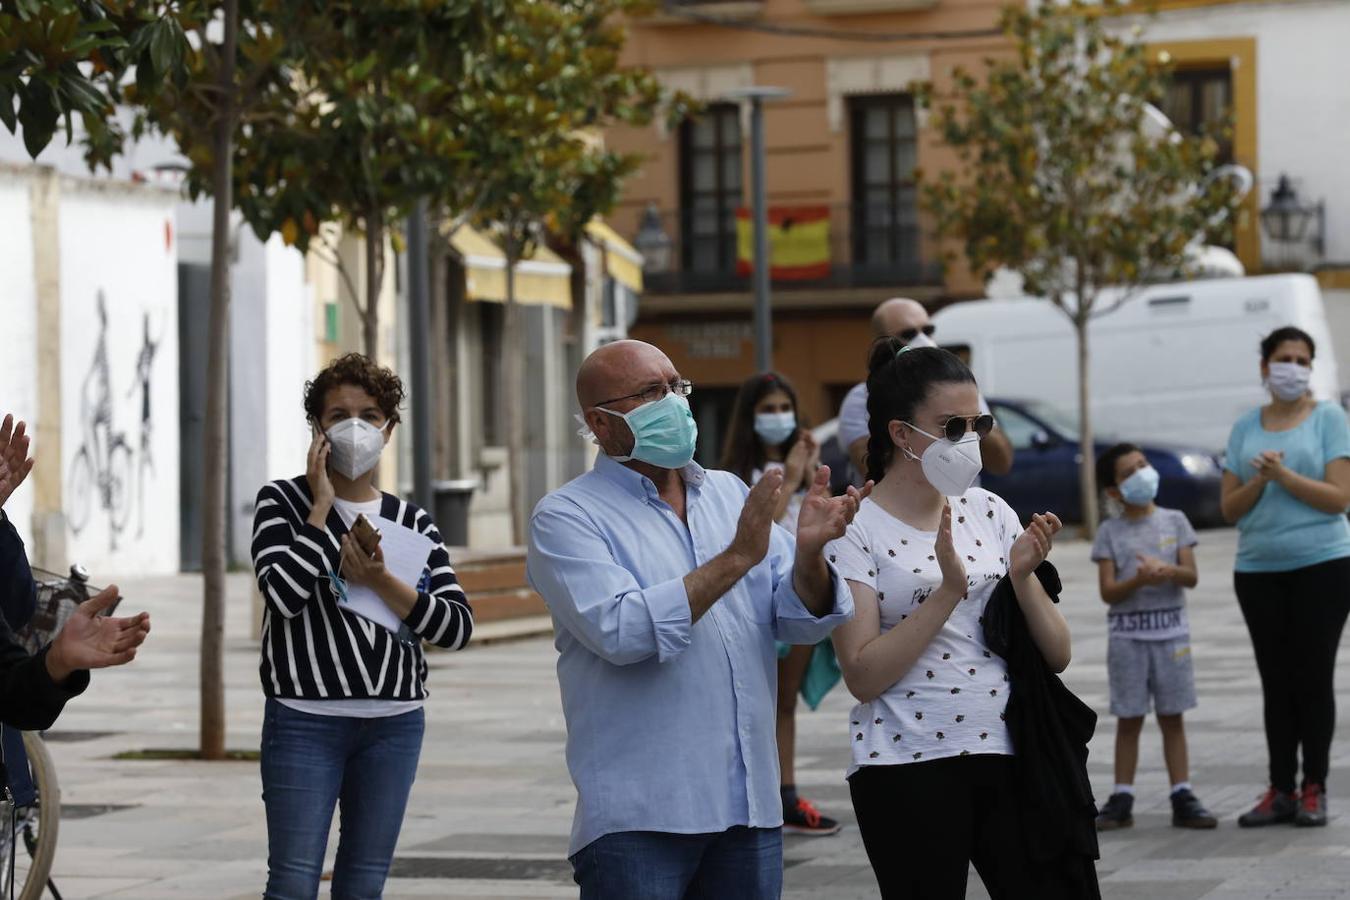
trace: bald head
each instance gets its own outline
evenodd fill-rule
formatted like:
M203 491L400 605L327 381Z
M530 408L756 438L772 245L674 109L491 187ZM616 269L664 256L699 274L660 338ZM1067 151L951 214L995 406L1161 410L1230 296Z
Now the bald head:
M667 356L657 347L638 340L621 340L604 345L596 349L581 363L576 380L577 401L584 411L608 400L640 392L649 386L669 383L679 376L676 369Z
M876 308L872 317L872 326L875 335L879 337L896 335L908 329L920 329L929 323L929 316L924 306L915 300L904 298L893 298L885 301Z

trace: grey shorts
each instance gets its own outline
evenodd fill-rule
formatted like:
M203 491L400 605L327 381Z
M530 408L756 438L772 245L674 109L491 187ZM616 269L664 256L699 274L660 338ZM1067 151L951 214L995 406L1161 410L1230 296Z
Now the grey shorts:
M1121 718L1145 717L1150 711L1150 701L1158 715L1175 715L1197 706L1190 640L1186 638L1157 641L1116 638L1108 641L1108 667L1111 714Z

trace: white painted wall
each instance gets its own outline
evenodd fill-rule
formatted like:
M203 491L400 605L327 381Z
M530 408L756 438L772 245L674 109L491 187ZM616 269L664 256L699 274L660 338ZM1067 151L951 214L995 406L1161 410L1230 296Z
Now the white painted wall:
M1260 203L1265 204L1281 173L1289 175L1304 202L1326 201L1326 260L1350 261L1350 167L1345 164L1346 148L1350 146L1350 53L1346 53L1350 36L1350 4L1340 0L1294 0L1290 2L1236 3L1169 11L1153 19L1140 19L1146 41L1173 41L1255 37L1257 50L1257 120Z
M0 282L0 314L3 318L5 338L4 351L0 353L0 417L9 412L33 425L37 420L37 315L31 230L30 179L16 172L0 168L0 236L0 272L5 276ZM29 480L5 504L5 512L14 523L27 544L32 545L33 482ZM32 452L40 454L41 448L35 444Z
M62 185L59 226L60 242L61 354L63 506L68 517L67 555L104 579L123 573L169 573L179 568L179 477L176 198L172 193L103 182L67 182ZM125 497L108 503L94 484L78 485L84 459L94 459L94 468L130 473ZM148 321L149 339L157 345L148 372L148 420L138 370ZM106 429L93 427L102 396L110 418ZM99 345L106 353L107 391L100 389ZM125 448L110 453L93 450L94 441L114 447L120 434ZM106 324L100 318L98 297L105 298Z

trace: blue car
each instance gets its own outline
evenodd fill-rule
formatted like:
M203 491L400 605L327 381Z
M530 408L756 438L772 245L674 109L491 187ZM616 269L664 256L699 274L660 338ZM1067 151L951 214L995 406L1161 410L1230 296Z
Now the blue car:
M1067 522L1081 521L1079 470L1081 459L1077 422L1066 413L1035 401L989 398L989 406L1015 449L1013 469L1006 475L982 474L981 485L1004 498L1025 521L1033 513L1050 510ZM1221 461L1210 452L1197 448L1140 443L1146 458L1162 477L1156 503L1184 512L1195 526L1215 526L1223 524L1220 508ZM1093 458L1114 444L1129 437L1109 437L1097 441Z

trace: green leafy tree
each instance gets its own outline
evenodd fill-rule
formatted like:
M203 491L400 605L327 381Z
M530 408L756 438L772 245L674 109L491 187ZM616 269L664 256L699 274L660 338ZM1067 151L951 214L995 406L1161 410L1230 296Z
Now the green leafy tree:
M640 157L606 150L597 134L614 123L649 123L663 103L661 88L649 71L620 65L619 58L626 35L618 17L647 8L634 0L569 0L545 4L516 0L507 23L466 63L463 86L451 114L458 130L462 170L448 180L444 200L448 209L465 212L497 241L506 261L506 299L501 377L506 397L518 399L506 408L513 539L522 544L526 517L524 438L524 360L521 313L515 294L515 265L549 234L574 244L589 220L613 207L623 181L640 164Z
M91 165L108 164L119 146L120 130L114 114L119 78L132 65L145 81L152 83L176 73L181 63L181 32L166 11L167 4L89 0L0 0L0 120L11 133L19 133L29 154L34 158L47 147L59 126L64 128L68 144L74 138L73 118L78 115L84 128Z
M1132 34L1122 36L1109 29L1110 1L1105 10L1076 1L1065 5L1045 3L1034 9L1006 7L1000 23L1011 44L1011 54L987 61L981 78L959 69L954 74L954 97L935 99L931 84L921 87L921 98L937 108L933 127L960 160L955 169L924 180L923 195L941 236L961 242L970 270L982 275L1001 265L1022 275L1027 293L1045 297L1073 323L1077 338L1078 401L1083 455L1080 471L1083 522L1094 532L1099 510L1092 455L1089 323L1126 303L1147 284L1184 273L1189 247L1221 234L1237 205L1231 181L1215 176L1218 144L1213 137L1159 132L1156 109L1163 101L1170 72Z
M0 107L0 118L12 132L20 127L28 151L35 156L49 143L62 118L69 138L75 113L83 118L86 159L92 168L109 164L127 139L115 110L124 103L135 109L133 137L153 128L173 137L190 163L187 186L194 197L207 192L213 199L212 250L204 460L203 556L204 586L200 668L201 701L200 754L205 759L224 759L225 720L223 666L225 575L225 532L226 426L231 188L236 150L246 155L249 135L294 100L287 58L289 38L269 25L278 15L276 0L0 0Z
M190 164L185 181L191 197L209 195L213 202L203 475L203 611L200 665L200 755L213 760L225 758L224 643L225 625L227 422L231 236L230 217L235 204L234 169L238 160L248 158L251 140L294 103L294 49L303 36L276 28L280 0L178 0L172 3L143 3L160 14L147 43L150 55L174 62L168 78L151 77L138 64L133 84L117 77L114 99L136 107L133 135L151 129L172 137Z
M293 102L252 136L236 170L239 208L261 236L278 231L301 250L315 249L338 269L362 321L364 353L378 356L378 299L385 272L386 242L400 240L399 226L418 198L441 195L447 179L460 173L465 165L491 165L487 159L464 160L458 134L460 122L455 114L468 65L494 65L491 36L508 25L513 6L510 0L441 0L435 3L406 0L277 0L275 30L296 36ZM364 236L364 300L327 231L318 226L333 220Z

